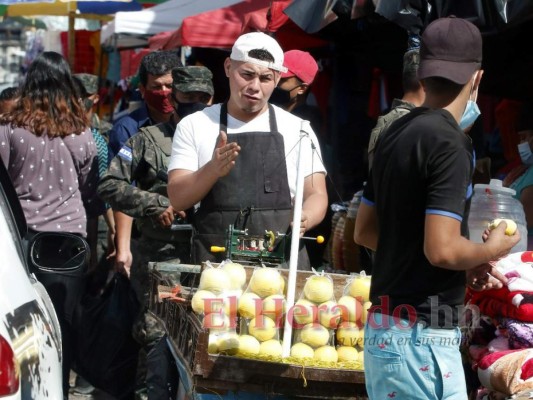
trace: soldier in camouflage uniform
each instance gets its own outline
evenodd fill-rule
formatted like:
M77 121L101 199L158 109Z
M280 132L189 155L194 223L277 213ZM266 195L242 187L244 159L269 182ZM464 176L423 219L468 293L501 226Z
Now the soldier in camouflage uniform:
M112 161L107 172L101 180L98 189L99 195L110 204L112 208L135 218L141 236L136 247L132 251L133 259L130 276L131 283L143 309L133 331L134 337L147 350L153 347L164 334L164 329L148 311L149 297L149 277L148 262L165 261L178 258L183 262L189 262L191 230L175 230L179 225L178 219L185 219L185 213L173 209L167 196L167 170L176 123L187 114L203 108L211 101L214 92L211 73L206 67L179 67L172 70L173 83L172 100L176 108L176 113L169 122L141 128L140 132L128 139L117 155ZM148 398L152 389L147 378Z
M93 110L94 106L98 104L100 97L98 93L98 76L96 75L85 73L79 73L72 75L81 82L85 90L86 94L83 99L84 102L87 109ZM91 112L90 122L92 131L97 131L105 138L107 133L112 127L112 124L106 121L101 120L95 112Z
M108 163L108 148L107 141L103 135L107 131L113 126L107 122L101 121L93 110L95 105L99 102L98 87L98 76L91 74L83 73L73 74L73 79L85 108L91 125L91 130L97 149L99 179L103 176L107 169ZM87 239L91 249L91 255L90 269L93 273L100 262L106 259L104 256L115 250L113 238L114 232L114 224L112 211L105 206L103 202L94 215L87 215L88 219L87 224ZM103 218L98 217L103 214Z

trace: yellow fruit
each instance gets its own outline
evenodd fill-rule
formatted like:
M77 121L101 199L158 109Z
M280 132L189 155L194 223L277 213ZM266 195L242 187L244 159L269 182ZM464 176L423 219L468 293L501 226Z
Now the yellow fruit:
M338 301L338 305L341 313L341 320L345 321L356 322L361 318L362 312L362 305L358 300L351 296L347 295L341 297Z
M246 271L242 265L238 263L228 262L221 267L227 274L229 278L230 285L230 289L235 290L243 289L243 288L246 283L247 276Z
M261 309L262 309L261 304L261 298L256 294L251 292L247 292L242 295L239 299L238 304L238 311L240 316L248 319L253 318L260 313Z
M510 219L501 219L497 218L490 222L488 226L489 230L492 230L496 228L501 222L505 222L507 226L505 230L505 234L509 236L511 236L515 234L517 229L517 225L516 222Z
M317 348L314 352L314 359L324 362L337 362L338 360L338 356L337 352L335 348L331 346L324 346Z
M212 313L204 316L203 325L204 328L208 328L210 333L218 333L227 332L232 326L230 319L227 316L220 313Z
M208 353L211 354L217 354L218 352L218 343L217 345L218 338L216 334L209 334L208 341Z
M361 368L364 368L364 351L360 351L359 354L358 358L361 363Z
M328 329L321 325L317 323L312 323L307 325L301 330L300 335L301 342L302 342L314 348L317 348L325 345L329 343L330 337L330 333Z
M334 290L333 282L330 277L321 275L313 275L307 279L303 290L305 298L310 301L317 303L322 303L332 299Z
M325 327L329 329L336 329L341 319L341 309L337 305L336 301L326 301L318 306L318 319L321 324Z
M358 299L359 301L364 302L369 301L370 295L370 290L371 280L370 276L360 276L353 279L349 285L348 288L349 295L353 297Z
M250 290L255 293L262 298L264 298L276 294L281 294L281 283L279 271L273 268L264 267L266 268L257 268L254 272L250 281Z
M224 300L223 305L223 312L231 318L235 319L237 317L238 307L238 297L234 295L229 295L231 296L224 297L223 300Z
M314 356L314 351L311 347L306 344L302 343L296 343L291 347L290 356L299 359L312 359Z
M253 336L261 342L266 341L272 339L276 336L277 331L275 322L271 319L267 317L261 315L251 320L248 327L249 334Z
M360 336L360 330L355 322L342 322L337 329L336 334L337 344L343 346L355 346L359 340Z
M213 292L215 294L219 294L230 289L230 280L228 275L223 269L219 268L207 267L202 273L200 278L199 289Z
M273 295L268 297L263 300L262 309L262 314L274 320L274 321L278 321L281 316L285 313L285 297L280 294L278 295Z
M338 356L338 361L343 362L350 362L357 361L359 357L359 353L354 347L346 346L341 346L341 347L336 348Z
M263 343L260 344L259 355L277 358L280 358L282 355L282 347L281 343L277 340L273 339L262 342Z
M285 295L286 295L286 280L284 276L280 274L280 283L281 293Z
M235 333L227 333L219 336L217 341L218 349L219 353L224 354L231 355L236 355L239 349L239 336Z
M240 335L239 338L239 348L237 354L242 356L251 355L255 355L259 354L260 346L260 342L254 337L250 335Z
M369 300L362 305L362 312L361 321L363 324L366 323L368 316L368 310L371 308L372 304Z
M308 300L304 299L299 299L291 310L293 314L293 318L296 324L303 325L295 328L300 328L304 325L311 323L316 321L318 317L318 309L316 305Z
M198 290L193 296L191 300L191 306L194 312L198 314L202 314L206 313L206 308L209 310L207 313L214 312L219 312L222 308L223 304L223 300L219 298L213 293L209 291L205 290Z

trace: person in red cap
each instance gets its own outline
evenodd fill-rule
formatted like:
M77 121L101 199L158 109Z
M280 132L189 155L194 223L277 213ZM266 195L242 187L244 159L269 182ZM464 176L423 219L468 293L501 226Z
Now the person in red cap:
M298 112L295 112L296 109L304 106L312 84L318 72L318 66L314 58L308 52L297 50L291 50L284 53L284 65L287 69L287 72L282 72L280 81L271 96L269 102L285 109L285 110L303 118Z
M505 236L506 223L502 223L495 229L483 234L484 243L476 243L468 239L468 218L472 193L472 178L474 167L474 154L471 140L465 132L473 123L479 114L475 101L481 77L482 39L478 27L463 19L451 17L438 19L429 24L422 34L418 75L426 93L424 104L393 123L380 137L374 156L374 161L357 215L354 238L357 243L375 251L370 292L371 306L365 327L364 366L367 393L370 399L468 399L460 350L461 338L460 323L465 320L463 315L466 283L475 291L502 286L507 280L490 262L505 256L519 242L520 234Z
M317 137L322 148L323 144L321 140L322 122L321 111L317 106L309 104L308 99L312 84L318 72L318 65L314 58L307 52L299 50L291 50L284 53L284 65L288 70L280 74L280 80L277 86L274 90L269 100L270 103L280 107L301 119L309 121L313 131L317 133ZM317 268L321 266L323 260L324 246L312 241L306 241L305 244L310 260L312 266ZM331 230L330 219L324 218L320 224L308 232L308 235L313 236L321 235Z

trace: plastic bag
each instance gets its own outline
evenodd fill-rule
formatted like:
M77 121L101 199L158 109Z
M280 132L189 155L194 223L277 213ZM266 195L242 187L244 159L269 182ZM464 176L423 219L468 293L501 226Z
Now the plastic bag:
M135 385L135 375L139 345L133 338L131 333L133 324L139 312L139 304L127 278L120 274L116 273L101 295L95 296L86 295L79 305L74 323L76 334L75 358L76 372L96 387L118 398L122 398L133 392Z
M315 270L315 274L308 277L298 300L292 309L292 316L294 332L290 356L299 359L314 359L319 361L336 362L338 358L334 346L334 331L337 327L341 319L341 311L335 300L333 278L324 272L318 273Z
M367 314L371 304L369 300L371 278L363 271L359 274L352 275L347 281L343 291L343 296L339 299L338 303L342 310L341 316L342 320L336 331L335 338L336 338L337 352L339 355L339 361L358 361L361 368L363 364L362 362L364 343L364 325L366 321Z
M262 359L277 360L281 358L280 329L283 323L283 317L286 311L286 300L284 295L285 281L277 269L263 266L255 269L246 290L239 299L238 308L240 319L240 342L239 355L244 357L251 356L258 356Z

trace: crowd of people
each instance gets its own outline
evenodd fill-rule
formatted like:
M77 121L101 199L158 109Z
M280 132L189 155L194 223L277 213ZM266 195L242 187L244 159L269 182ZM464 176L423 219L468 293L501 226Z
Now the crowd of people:
M210 252L211 246L225 243L226 227L246 228L250 234L262 234L266 229L290 233L298 173L304 176L300 237L323 221L328 207L326 172L315 131L321 124L318 113L306 101L319 67L310 54L299 50L284 52L273 37L257 31L239 36L223 66L231 90L228 100L213 105L213 73L204 66L183 66L175 51L156 51L144 56L139 67L139 91L143 99L141 106L111 125L93 113L98 102L98 76L72 73L62 55L45 51L32 62L21 88L9 88L0 93L0 157L8 170L25 213L30 235L44 231L70 232L87 239L92 251L89 272L108 267L128 277L141 307L132 335L142 347L138 365L138 395L150 399L168 398L168 386L156 372L159 361L153 354L166 331L149 311L149 262L177 259L186 264L220 260L223 255ZM504 224L484 236L485 243L475 244L467 239L467 220L475 158L467 133L480 113L475 104L481 76L481 36L476 26L457 18L442 18L429 25L420 40L408 49L404 59L404 97L394 101L392 111L379 119L369 144L369 177L358 213L354 240L375 252L371 296L372 303L378 305L385 296L391 309L409 304L417 322L410 326L411 313L402 314L400 332L387 309L371 314L376 325L367 325L365 337L406 335L419 341L431 335L458 336L456 313L433 314L441 306L455 307L463 303L465 283L479 290L503 285L506 281L488 262L506 255L520 237L504 235ZM411 398L433 398L436 390L440 397L464 399L464 377L457 373L452 384L445 383L434 372L454 368L451 359L461 363L457 347L436 348L415 344L394 349L365 346L365 367L368 395L374 399L395 393ZM533 232L532 199L533 169L531 113L523 113L519 131L521 164L506 177L505 184L516 189ZM77 300L67 303L49 287L62 329L64 393L68 396L72 348L76 340L72 325ZM97 250L99 221L105 221L107 236L104 255ZM308 271L312 264L302 244L297 267ZM431 380L418 371L418 363L431 359ZM297 150L302 130L314 145ZM299 157L304 167L298 171Z

